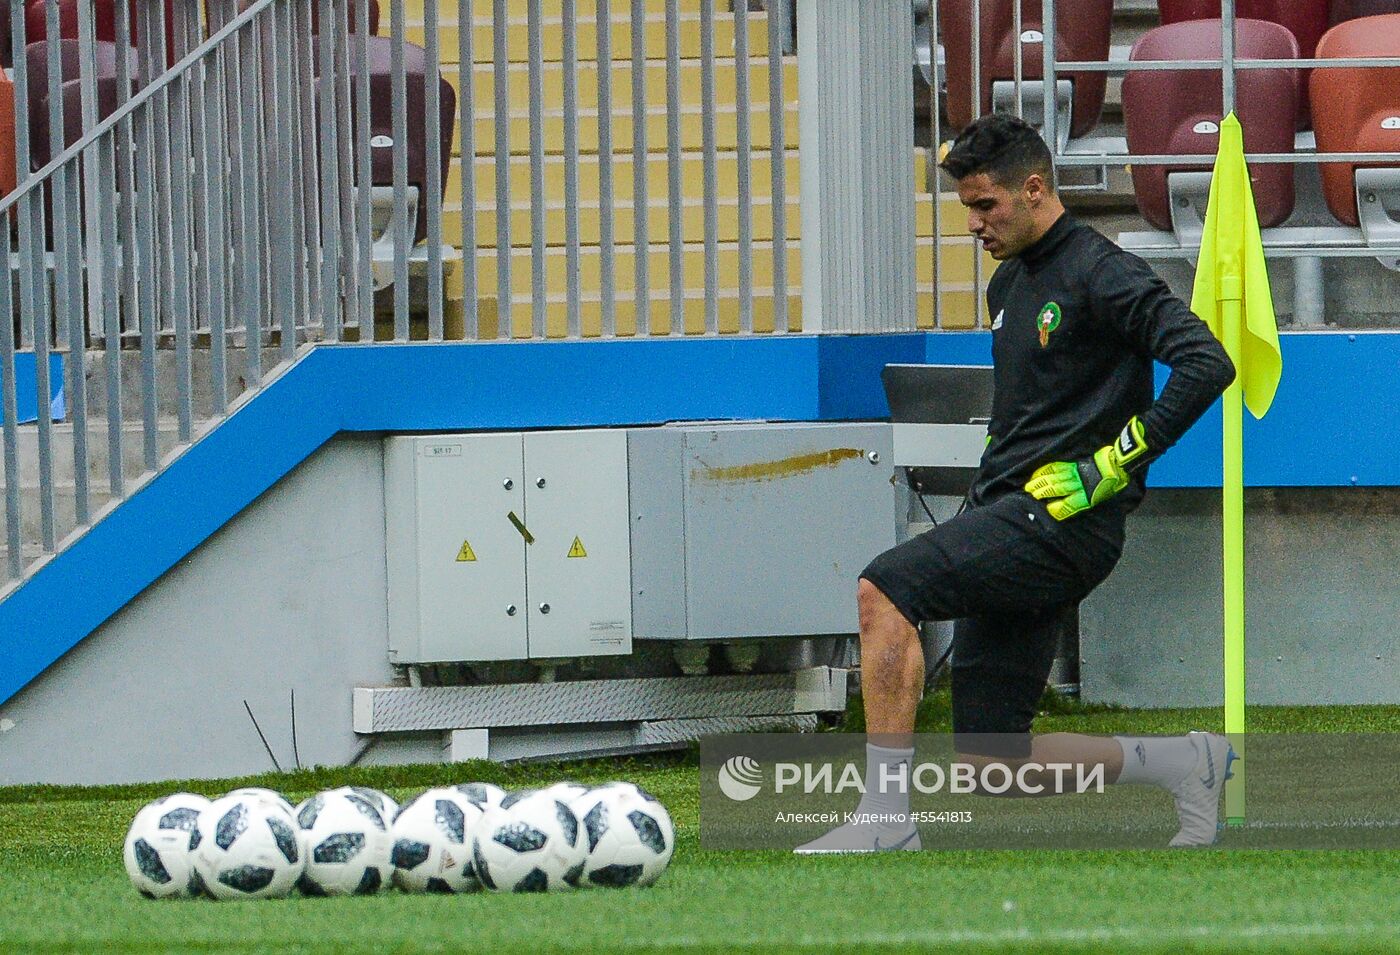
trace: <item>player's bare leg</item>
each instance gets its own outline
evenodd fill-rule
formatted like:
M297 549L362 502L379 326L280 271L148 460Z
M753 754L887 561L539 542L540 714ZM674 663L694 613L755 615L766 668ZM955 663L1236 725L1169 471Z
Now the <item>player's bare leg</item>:
M914 720L924 683L924 658L917 631L878 588L862 577L857 589L861 653L861 687L868 733L866 791L856 811L856 820L794 850L800 854L877 851L921 848L918 832L910 819L908 794L903 785L882 786L882 780L907 780L912 765Z
M924 657L916 629L877 587L863 578L859 582L857 595L859 614L861 657L861 683L867 731L879 744L901 748L911 745L915 714L924 683Z

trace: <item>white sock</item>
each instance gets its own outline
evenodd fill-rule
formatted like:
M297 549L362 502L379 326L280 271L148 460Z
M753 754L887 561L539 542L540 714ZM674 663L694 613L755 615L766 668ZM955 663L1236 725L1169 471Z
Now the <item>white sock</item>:
M883 829L902 832L909 830L909 790L914 752L913 748L889 748L867 744L867 768L865 778L866 791L860 802L858 813L874 815L874 824Z
M1151 784L1169 788L1181 781L1197 762L1197 751L1187 736L1169 737L1114 737L1123 750L1123 768L1116 782L1120 784Z

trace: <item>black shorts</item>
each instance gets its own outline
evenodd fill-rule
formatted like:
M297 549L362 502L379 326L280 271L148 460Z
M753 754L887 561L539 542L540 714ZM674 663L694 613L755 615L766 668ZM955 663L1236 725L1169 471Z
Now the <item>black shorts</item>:
M1121 554L1127 509L1110 502L1063 522L1051 519L1043 503L1020 491L968 511L880 555L861 573L915 626L924 621L953 620L952 691L954 734L960 752L1013 757L1029 753L1029 729L1053 663L1060 623L1075 606L1108 576ZM981 734L1008 734L1002 739L988 739Z

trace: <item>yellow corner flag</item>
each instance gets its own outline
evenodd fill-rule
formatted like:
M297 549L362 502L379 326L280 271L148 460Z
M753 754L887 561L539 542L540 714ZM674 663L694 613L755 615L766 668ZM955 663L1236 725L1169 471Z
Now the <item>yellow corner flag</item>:
M1224 663L1225 729L1236 755L1245 757L1245 639L1242 398L1256 418L1264 416L1272 402L1281 376L1282 362L1261 236L1245 158L1240 123L1232 111L1221 123L1220 142L1212 179L1191 307L1221 342L1236 367L1236 379L1224 393L1222 446ZM1226 819L1229 825L1243 825L1245 812L1243 764L1225 788Z
M1215 336L1228 346L1225 334L1226 313L1234 312L1234 321L1243 321L1237 352L1231 351L1246 406L1256 418L1262 418L1271 404L1281 376L1282 364L1278 335L1257 214L1243 148L1241 125L1232 111L1221 123L1219 147L1214 169L1190 309L1206 322ZM1238 302L1238 312L1228 305Z

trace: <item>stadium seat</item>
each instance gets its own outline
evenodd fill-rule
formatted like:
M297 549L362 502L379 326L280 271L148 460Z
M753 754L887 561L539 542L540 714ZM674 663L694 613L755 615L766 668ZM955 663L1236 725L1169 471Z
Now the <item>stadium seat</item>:
M1003 109L1014 112L1014 81L1016 38L1011 0L980 0L980 114ZM959 130L973 121L972 52L973 0L944 0L940 5L940 33L947 61L947 109L950 125ZM1057 22L1056 55L1059 60L1107 61L1109 54L1113 0L1059 0L1056 5ZM1065 105L1070 105L1068 136L1084 136L1099 123L1106 91L1106 73L1066 73L1057 77L1062 100L1058 107L1063 117ZM1020 0L1022 13L1021 43L1023 79L1032 82L1023 87L1023 115L1041 117L1043 40L1041 0ZM1065 122L1057 125L1061 140L1066 138Z
M392 39L384 37L368 37L368 67L370 74L370 125L372 185L382 187L392 186L393 133L391 75ZM407 146L408 184L420 196L425 195L427 159L427 128L420 118L425 113L424 80L426 56L422 47L404 43L408 142ZM442 193L445 193L456 115L456 91L448 81L440 77L439 125ZM358 56L349 58L352 81L352 117L358 114L357 87L354 81L359 69ZM427 227L425 215L415 215L414 243L425 239ZM319 51L313 47L313 51L319 71Z
M31 167L36 170L46 164L51 157L49 138L49 46L46 41L28 44L25 51L28 85L28 124L30 133ZM108 94L115 104L115 86L116 46L113 42L101 42L96 43L95 52L99 83L104 79L112 80ZM78 40L64 39L58 45L60 76L64 84L78 80L80 73ZM80 111L70 112L65 105L65 128L80 131ZM133 75L136 67L135 53L130 60ZM65 142L74 142L78 136L70 136ZM110 109L99 114L106 116Z
M1328 109L1317 114L1315 126L1318 152L1400 152L1400 68L1370 68L1340 67L1315 69L1310 79L1314 101L1328 103ZM1369 244L1376 244L1377 231L1392 230L1385 244L1397 244L1400 233L1400 181L1400 157L1394 165L1342 163L1320 165L1324 197L1332 214L1345 225L1360 226ZM1345 21L1327 31L1318 46L1318 58L1400 56L1400 13Z
M1238 18L1261 20L1276 23L1288 28L1298 42L1299 56L1303 58L1313 58L1317 43L1328 27L1329 0L1236 0L1236 14ZM1221 12L1220 0L1157 0L1162 23L1167 24L1195 20L1213 19L1218 25ZM1307 70L1302 73L1299 107L1299 128L1306 128L1309 123L1309 102L1307 92Z
M81 0L94 3L94 24L96 39L103 42L115 42L115 3L111 0ZM47 25L45 0L29 0L25 10L26 32L26 44L47 39ZM77 12L79 0L59 0L60 38L76 40L78 36ZM174 0L165 0L165 26L167 42L167 65L173 65L176 58L171 40L174 36ZM131 0L129 11L132 34L132 46L136 45L136 28L137 0Z
M1400 13L1400 0L1332 0L1331 7L1330 23L1334 25L1346 21L1371 16Z
M380 22L380 8L377 0L369 0L369 35L378 35ZM311 32L315 34L319 33L319 12L320 4L319 0L309 0L311 12ZM359 7L359 0L348 0L348 10L347 15L349 32L355 32L355 20ZM239 12L246 11L256 0L240 0L238 7Z
M9 0L0 0L0 67L9 68L13 66L13 51L11 21L11 10Z
M14 190L17 184L15 125L14 92L13 82L0 71L0 199Z
M1173 213L1191 213L1186 207L1173 208L1172 188L1188 187L1193 195L1208 187L1209 173L1218 144L1222 104L1220 74L1217 70L1133 71L1123 81L1123 106L1128 147L1131 154L1201 154L1204 161L1198 165L1165 166L1134 164L1130 172L1142 217L1159 229L1174 229ZM1298 81L1296 70L1247 70L1237 74L1237 107L1247 152L1293 152ZM1154 28L1135 42L1130 57L1132 61L1211 59L1221 56L1221 23L1220 19L1182 22ZM1275 226L1287 219L1294 206L1294 173L1292 165L1270 164L1252 167L1251 174L1261 227ZM1241 58L1297 58L1298 44L1291 31L1275 23L1244 19L1237 22L1237 48ZM1205 175L1171 184L1168 178L1195 171Z

